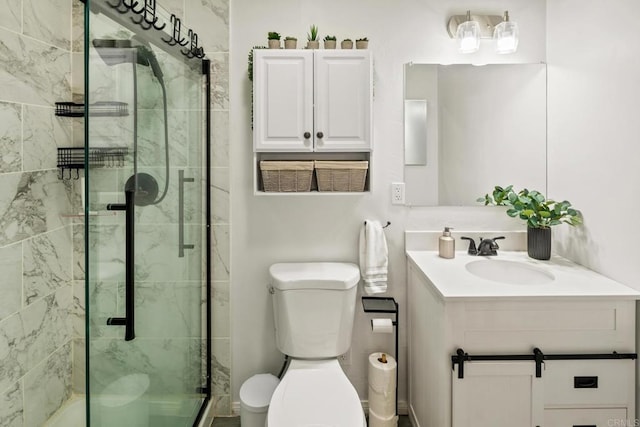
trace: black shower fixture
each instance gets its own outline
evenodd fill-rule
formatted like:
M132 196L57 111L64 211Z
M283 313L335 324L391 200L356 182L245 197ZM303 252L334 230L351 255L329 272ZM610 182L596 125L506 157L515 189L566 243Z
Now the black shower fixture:
M126 63L130 63L135 59L137 64L151 67L154 76L164 85L163 74L156 56L149 46L142 42L134 44L138 40L134 39L95 39L91 42L104 62L110 66Z
M132 176L125 182L125 191L134 191L134 201L136 205L141 206L154 205L159 192L159 187L156 179L152 176L146 173L138 173Z
M133 73L134 85L134 151L134 174L127 182L125 189L132 189L136 191L135 203L140 206L159 204L166 196L169 188L170 172L167 101L167 96L163 73L156 56L148 43L135 37L131 39L94 39L92 43L97 52L105 63L110 66L121 64L134 64L149 67L160 85L162 90L164 125L165 159L165 185L161 196L157 200L158 192L158 185L156 179L149 174L137 172L137 164L135 156L138 156L137 143L137 79L135 69Z

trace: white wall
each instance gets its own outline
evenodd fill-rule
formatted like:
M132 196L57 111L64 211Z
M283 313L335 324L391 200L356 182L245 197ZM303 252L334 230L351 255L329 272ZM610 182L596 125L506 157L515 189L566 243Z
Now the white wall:
M431 208L413 209L391 205L389 183L403 180L403 106L403 64L409 62L536 62L545 60L545 0L485 0L482 10L473 9L478 3L467 1L398 1L368 0L315 2L308 0L274 0L266 2L236 0L231 3L230 96L231 220L232 400L237 401L239 388L243 381L255 373L278 371L283 357L275 348L269 295L266 290L268 266L275 262L325 260L357 261L357 232L365 218L392 221L387 233L390 252L390 294L398 299L401 306L401 373L400 400L406 399L404 366L406 293L403 230L408 229L434 230L449 224L459 230L469 229L492 230L519 229L523 226L498 210L487 208ZM252 190L252 138L250 129L249 82L246 77L247 55L253 45L265 45L268 30L296 36L302 42L311 24L318 24L321 36L334 33L339 39L368 36L374 57L374 114L373 193L365 195L343 196L254 196ZM468 7L479 13L501 13L508 8L512 18L520 23L522 35L518 54L498 57L489 42L483 42L480 52L470 56L459 55L445 28L449 14L463 14ZM392 337L374 337L370 332L368 319L358 306L352 352L352 365L345 369L363 399L366 399L366 355L375 350L393 351Z
M555 0L549 2L547 24L548 28L549 96L548 105L549 197L570 200L584 215L584 226L574 230L562 229L555 231L554 246L562 254L586 266L640 290L640 264L636 261L640 224L636 218L640 205L637 188L640 178L640 147L638 140L640 125L638 102L640 98L640 51L637 46L637 18L640 14L640 3L634 0L617 0L613 9L607 1ZM603 19L612 16L616 19Z

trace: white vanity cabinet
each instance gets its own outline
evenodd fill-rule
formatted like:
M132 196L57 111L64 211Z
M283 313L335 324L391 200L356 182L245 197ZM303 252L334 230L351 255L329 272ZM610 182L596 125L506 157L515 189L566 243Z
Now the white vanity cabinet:
M468 282L458 287L454 279L446 286L437 286L428 273L428 268L441 261L430 255L421 258L408 253L408 343L409 413L414 427L558 427L593 426L602 427L635 425L635 359L599 359L593 356L635 352L635 310L638 293L601 276L604 284L602 290L597 288L595 274L577 265L577 276L583 278L582 291L579 285L574 297L567 290L562 296L545 294L545 288L509 288L500 288L512 294L500 296L484 282ZM536 347L546 355L566 356L589 355L589 359L545 360L540 365L532 360L473 360L473 355L531 355ZM463 363L463 378L459 378L460 364L451 360L459 348L472 357ZM457 262L464 268L464 260L448 260L447 268L456 268ZM558 268L567 268L568 260L557 260ZM563 280L566 273L559 269L555 280ZM546 288L549 293L559 293L557 286ZM611 288L610 294L595 295Z
M372 147L371 115L372 107L372 78L371 55L369 50L297 50L255 49L254 54L254 152L369 152Z

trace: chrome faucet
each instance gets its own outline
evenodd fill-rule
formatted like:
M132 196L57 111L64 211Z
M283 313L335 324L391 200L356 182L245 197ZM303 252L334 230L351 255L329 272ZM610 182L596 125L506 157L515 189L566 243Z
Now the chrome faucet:
M477 249L475 242L472 238L463 236L461 239L470 241L469 242L468 254L475 256L493 256L497 255L497 249L499 249L499 245L497 244L496 240L505 239L504 236L495 237L486 239L481 237Z

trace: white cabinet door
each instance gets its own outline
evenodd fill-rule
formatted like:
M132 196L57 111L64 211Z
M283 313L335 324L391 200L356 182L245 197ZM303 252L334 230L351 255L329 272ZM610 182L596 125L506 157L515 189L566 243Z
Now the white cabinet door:
M315 151L371 151L372 72L370 51L366 50L357 51L324 50L315 52Z
M292 152L313 152L313 51L291 50L264 50L254 50L254 150L265 152L283 151Z
M452 375L452 427L535 427L542 426L543 414L543 379L535 377L535 363L527 361L521 362L465 362L464 367L464 378L458 378L457 366Z
M597 409L553 409L545 410L544 419L544 427L602 427L625 426L632 426L636 425L634 420L627 419L627 412L625 408L599 408Z

